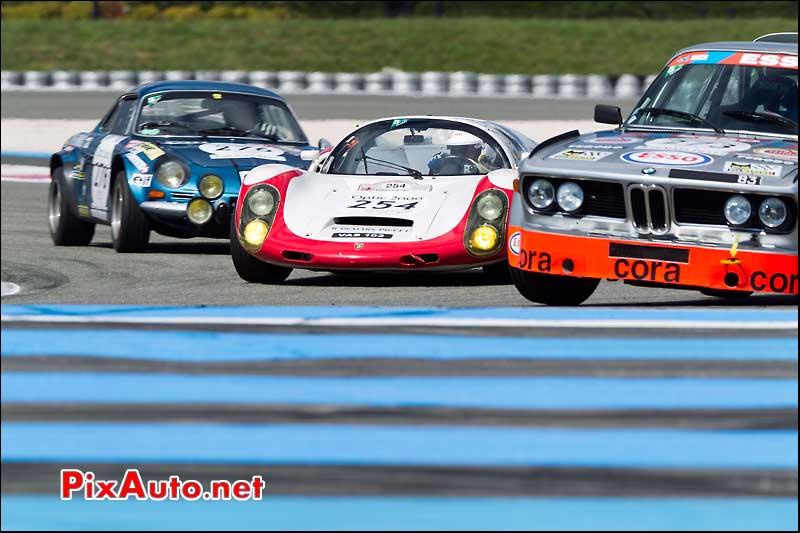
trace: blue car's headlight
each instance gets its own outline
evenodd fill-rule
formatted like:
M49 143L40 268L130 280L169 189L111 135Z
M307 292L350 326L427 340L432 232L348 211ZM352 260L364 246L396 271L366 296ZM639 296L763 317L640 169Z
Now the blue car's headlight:
M174 160L167 160L160 164L156 173L156 179L161 185L167 188L177 188L185 184L189 178L188 174L182 165L178 162Z

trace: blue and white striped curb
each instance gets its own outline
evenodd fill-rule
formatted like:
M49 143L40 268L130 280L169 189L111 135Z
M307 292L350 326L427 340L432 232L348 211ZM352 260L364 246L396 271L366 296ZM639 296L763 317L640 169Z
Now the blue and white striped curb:
M386 71L371 73L339 73L283 71L3 71L0 87L3 91L125 91L142 84L162 80L200 80L238 82L275 90L285 94L348 94L449 96L454 97L473 96L555 98L561 99L582 98L637 98L654 78L627 74L618 76L565 74L561 75L481 74L470 72L421 72Z

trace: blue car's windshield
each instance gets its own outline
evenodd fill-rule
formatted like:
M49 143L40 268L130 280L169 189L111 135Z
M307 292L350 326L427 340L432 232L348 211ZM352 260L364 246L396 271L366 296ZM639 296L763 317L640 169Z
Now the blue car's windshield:
M135 129L136 134L146 136L172 135L179 136L212 135L262 138L275 142L298 143L308 144L302 130L292 114L282 102L270 98L236 93L192 91L188 92L170 92L150 94L143 98Z

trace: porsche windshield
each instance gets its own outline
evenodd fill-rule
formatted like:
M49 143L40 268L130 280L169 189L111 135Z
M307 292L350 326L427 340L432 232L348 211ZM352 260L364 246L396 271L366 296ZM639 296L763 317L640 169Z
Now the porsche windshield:
M716 52L694 52L685 61L701 61L696 63L680 64L682 56L671 63L652 84L627 121L626 126L648 126L671 128L703 128L723 132L752 132L796 136L798 132L798 85L797 56L786 55L735 54L743 58L748 55L757 58L776 58L774 65L780 60L781 67L751 66L702 62Z
M417 178L425 176L448 176L479 175L510 166L499 145L489 134L478 128L457 122L435 119L394 119L380 122L363 127L347 138L335 148L326 162L324 171L331 174L410 176Z
M263 138L272 142L307 143L302 130L289 110L282 102L270 98L244 94L211 92L168 92L146 95L136 124L136 134L144 136L173 135L178 136L212 135L257 138Z

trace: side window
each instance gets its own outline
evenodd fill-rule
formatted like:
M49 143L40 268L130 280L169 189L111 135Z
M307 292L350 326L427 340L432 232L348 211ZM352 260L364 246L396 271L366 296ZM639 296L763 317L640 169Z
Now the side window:
M128 134L128 127L136 107L137 100L134 97L120 101L114 114L113 122L111 126L111 132L120 135Z
M110 133L118 112L120 106L121 100L118 100L115 104L111 111L106 115L98 127L99 132L106 133Z

